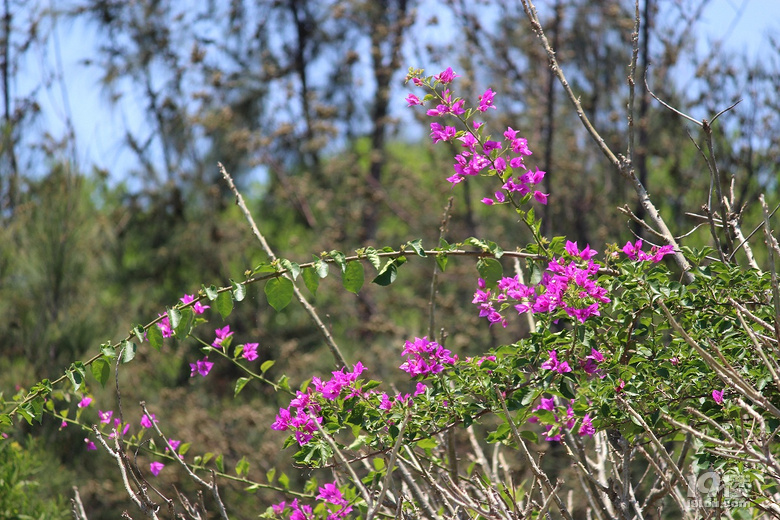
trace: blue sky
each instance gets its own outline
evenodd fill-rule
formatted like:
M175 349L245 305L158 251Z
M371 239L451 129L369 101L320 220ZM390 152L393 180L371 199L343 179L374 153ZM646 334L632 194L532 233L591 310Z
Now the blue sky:
M141 116L141 100L125 99L120 106L112 108L99 86L97 71L86 67L79 62L88 56L96 41L95 31L83 24L59 20L57 24L57 32L62 48L61 60L66 89L65 93L55 82L44 94L41 99L46 128L55 136L60 135L69 114L74 123L77 138L79 163L83 167L93 164L121 175L132 158L121 142L126 127L136 131L147 124ZM780 0L709 0L703 15L703 23L697 26L703 34L697 52L701 55L721 49L737 52L746 51L749 59L757 59L770 33L780 34ZM41 64L57 58L53 48L40 50L37 64L34 59L27 62L27 77L17 87L21 91L42 81L42 72L48 65ZM540 8L546 2L538 0ZM687 78L680 78L684 85ZM684 4L690 0L681 0Z

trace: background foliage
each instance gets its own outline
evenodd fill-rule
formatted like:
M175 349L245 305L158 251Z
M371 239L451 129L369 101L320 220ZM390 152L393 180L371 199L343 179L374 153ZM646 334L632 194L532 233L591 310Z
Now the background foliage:
M308 262L314 252L403 243L411 237L438 244L443 210L453 198L444 239L485 236L505 244L525 244L530 238L513 219L483 209L479 184L451 190L442 181L452 155L422 137L428 130L398 108L408 63L423 63L432 73L441 63L456 65L468 81L459 86L473 98L489 85L509 103L494 123L519 129L528 139L556 202L544 208L545 236L562 235L597 248L644 233L616 209L625 205L642 217L629 186L586 139L518 7L506 2L329 1L123 2L85 0L64 3L4 2L2 81L4 98L0 163L0 298L2 350L0 384L5 399L95 351L101 343L124 337L134 322L147 322L200 283L220 285L266 259L250 235L214 163L222 161L243 190L274 247L286 257ZM780 42L768 40L757 63L730 52L693 53L700 2L643 2L645 21L639 65L649 64L647 83L656 95L694 117L710 117L740 98L744 101L714 126L719 167L733 179L745 231L760 225L757 196L766 192L773 208L778 176ZM278 448L282 435L267 428L280 404L266 387L249 388L233 399L234 369L219 365L206 384L190 379L187 346L173 342L153 361L143 349L122 374L126 404L145 398L150 407L169 409L168 422L195 446L232 456L243 453L261 473L285 461ZM626 73L634 17L631 3L569 0L549 3L540 14L586 112L610 145L619 150L626 141ZM376 368L411 335L425 332L431 265L412 262L403 273L405 283L380 292L367 285L357 296L327 289L339 280L325 279L315 301L348 355ZM710 184L699 135L639 88L637 170L676 234L703 223L698 215ZM84 66L101 76L95 111L124 110L131 118L116 145L125 160L108 168L83 159L84 139L77 135L66 109L62 134L49 132L50 115L41 113L40 97L63 92L66 72L55 58L42 83L26 93L18 87L37 52L59 54L58 34L71 28L87 28L97 36ZM33 431L21 423L3 449L1 470L14 471L20 449L31 455L26 471L35 472L35 463L67 466L73 481L50 477L54 471L33 473L42 494L67 497L76 483L90 518L117 518L128 501L113 472L84 452L84 433L48 418ZM274 369L296 381L333 369L319 335L300 309L292 306L277 315L252 288L247 303L238 307L228 322L244 341L259 341L262 360L278 360ZM492 329L488 346L469 302L475 273L470 265L453 263L441 288L438 325L449 333L447 346L465 357L527 333L519 321L505 330ZM706 225L685 240L691 247L712 246ZM255 503L235 493L232 505L240 516L249 516ZM15 507L26 507L21 495L1 491ZM110 392L94 387L95 401L111 402ZM688 83L677 82L681 69L697 71Z

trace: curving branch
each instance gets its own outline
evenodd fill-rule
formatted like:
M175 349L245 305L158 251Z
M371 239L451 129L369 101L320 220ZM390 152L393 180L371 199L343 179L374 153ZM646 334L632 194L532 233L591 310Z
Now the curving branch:
M692 267L681 251L679 245L652 201L647 191L635 171L630 159L614 153L592 124L585 113L579 100L572 90L557 60L555 52L549 43L538 17L536 8L532 0L520 0L533 30L542 44L547 54L552 69L574 107L577 115L588 133L608 160L632 185L638 197L640 204L665 242L674 248L673 258L682 272L682 280L687 284L693 281Z

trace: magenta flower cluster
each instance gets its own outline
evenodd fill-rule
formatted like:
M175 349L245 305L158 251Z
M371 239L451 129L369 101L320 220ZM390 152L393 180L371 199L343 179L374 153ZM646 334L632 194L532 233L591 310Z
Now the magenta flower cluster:
M298 444L303 446L310 442L322 421L321 410L325 402L356 397L383 411L389 411L394 407L407 408L412 405L414 397L425 393L428 388L424 383L418 381L413 394L397 392L394 398L385 393L372 390L364 391L358 378L366 368L358 361L350 372L346 367L338 371L333 371L331 379L323 380L318 377L312 378L312 384L305 392L297 391L288 408L280 408L271 429L291 432ZM458 359L447 349L435 342L424 337L405 342L402 354L406 359L399 368L413 377L420 376L425 377L442 372L446 366L454 364Z
M127 434L130 428L130 423L122 423L120 418L114 418L114 410L98 410L98 417L100 424L104 425L111 424L113 418L113 431L107 437L112 440L118 434L123 436ZM140 426L145 429L153 428L153 423L159 422L155 414L151 414L151 416L143 415L140 420ZM157 477L165 466L162 462L154 461L149 464L150 472ZM175 453L181 445L182 441L173 439L168 439L168 443ZM92 451L97 450L97 447L92 439L86 438L84 440L88 451ZM84 398L78 404L79 408L85 408L91 406L92 398ZM67 427L67 422L63 421L61 427ZM179 457L183 459L183 455L179 454ZM168 451L167 445L164 451Z
M588 317L600 315L599 305L612 301L606 296L607 290L596 283L599 266L591 258L597 253L588 247L580 251L576 243L568 242L566 249L571 259L555 258L549 263L539 282L534 285L527 285L519 282L519 276L502 278L497 285L495 295L491 289L487 289L485 281L480 279L472 303L480 306L480 317L486 317L491 323L500 323L506 327L506 319L494 305L504 306L516 301L514 308L520 314L527 312L538 313L554 313L562 309L571 317L583 323Z
M579 361L580 368L589 376L594 376L604 377L598 365L604 361L604 356L596 349L592 347L591 353ZM540 365L540 368L556 372L561 374L565 373L572 372L572 368L566 360L562 361L558 359L558 354L556 350L547 351L549 358Z
M314 391L310 388L305 392L298 391L295 399L292 400L289 407L280 409L271 428L278 431L291 431L299 445L303 446L310 441L317 430L317 424L321 424L323 419L320 415L321 407L318 401L318 396L330 401L334 401L345 394L346 398L363 395L356 384L359 376L366 369L359 361L350 373L346 368L332 372L332 378L326 381L314 376L312 380Z
M570 430L576 425L576 419L571 404L568 404L565 412L565 416L561 417L555 412L557 411L554 398L548 398L542 397L539 404L534 409L534 411L543 410L553 412L555 424L544 424L545 440L550 441L560 441L562 437L564 428ZM593 435L596 431L589 414L585 414L577 431L579 436ZM529 418L528 422L535 423L539 423L539 417L534 415Z
M335 483L328 483L318 489L319 493L315 498L325 503L329 509L328 520L339 520L344 518L352 511L352 507L345 498L341 490L339 490ZM294 499L290 504L285 501L272 505L272 511L277 515L289 514L288 518L291 520L304 520L313 518L313 508L308 505L299 504L298 500Z
M446 365L453 365L457 360L457 356L453 356L449 350L443 347L436 342L428 340L427 336L422 338L417 337L412 341L406 341L402 353L407 358L399 368L412 376L426 376L439 373L443 371Z
M457 76L450 67L433 77L434 83L415 77L410 78L415 86L428 88L433 96L438 102L435 108L428 109L425 114L431 117L456 116L466 129L459 132L456 128L437 121L430 124L432 143L459 141L464 150L456 155L454 166L455 174L446 179L453 185L461 182L468 177L487 173L499 175L503 182L501 190L495 192L493 197L482 198L482 202L489 205L508 202L508 198L515 194L522 196L532 194L535 200L543 204L547 203L548 194L533 188L544 179L545 172L538 170L530 171L524 163L524 157L532 154L527 144L527 140L517 135L517 131L509 127L503 134L505 141L501 142L482 138L483 123L473 121L470 126L462 116L467 113L464 99L454 97L448 88L440 92L435 88L440 85L449 85ZM480 97L476 112L484 113L490 108L494 109L495 92L488 88ZM409 106L424 106L425 101L412 93L405 98ZM514 170L524 170L523 175L513 176Z
M669 245L665 245L660 247L653 245L649 253L642 251L643 241L640 239L633 244L629 241L623 246L622 250L630 259L640 261L651 261L654 263L658 263L665 256L673 253L673 246Z

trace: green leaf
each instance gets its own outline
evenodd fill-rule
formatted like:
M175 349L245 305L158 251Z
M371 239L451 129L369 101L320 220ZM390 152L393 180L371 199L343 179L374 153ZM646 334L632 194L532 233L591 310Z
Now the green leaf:
M274 480L276 473L276 468L272 468L266 473L266 477L269 484L272 484Z
M415 240L407 242L409 246L414 250L417 255L421 257L425 257L427 256L422 245L422 241L421 239L417 239Z
M393 283L397 276L397 268L394 262L390 260L380 272L372 281L372 283L375 283L381 286L387 286Z
M536 433L532 431L524 430L519 432L521 437L534 443L538 443L538 437Z
M229 292L226 291L219 293L214 303L214 306L221 316L223 320L228 316L229 316L233 309L233 295Z
M342 272L346 269L346 256L341 252L336 250L332 250L329 255L337 265L341 268Z
M269 304L278 312L285 308L291 302L294 292L294 287L292 282L286 278L279 277L268 280L265 286L264 291Z
M481 277L485 280L487 287L494 287L503 275L503 267L495 258L481 258L477 263L477 269Z
M533 208L529 208L525 216L525 220L526 224L532 227L533 227L534 222L535 218L535 213Z
M210 301L214 301L217 297L219 293L217 287L213 285L212 284L209 288L204 285L203 284L202 288L207 297Z
M240 377L236 382L234 394L234 397L238 395L243 389L245 386L250 380L251 379L244 377Z
M362 263L359 261L351 261L346 266L342 280L344 288L350 292L357 294L364 284L364 271Z
M448 256L444 253L438 253L436 257L436 261L439 268L441 272L445 272L446 266L448 262Z
M265 374L275 363L275 360L268 360L262 363L260 368L261 374Z
M166 313L168 317L171 328L174 329L178 326L181 319L181 310L174 308L167 308Z
M381 266L381 262L380 258L376 249L372 247L367 247L365 250L366 257L369 261L374 267L378 271Z
M224 473L225 472L224 467L224 463L223 454L219 454L215 460L215 464L217 468L220 473Z
M313 267L308 267L303 270L302 276L303 275L304 284L312 295L316 295L317 290L319 285L319 277L317 273Z
M244 300L246 295L246 288L245 284L241 284L234 281L235 280L229 279L232 288L233 300L240 302Z
M104 356L99 358L95 359L91 365L91 370L93 375L98 382L104 387L109 379L110 375L110 365Z
M65 372L68 378L74 387L74 391L78 391L81 387L84 381L85 372L74 364Z
M573 390L571 381L562 378L559 388L560 391L563 396L569 399L575 399L576 396Z
M421 440L416 443L417 447L418 447L424 450L429 450L434 448L438 446L438 442L432 438L427 438L422 440Z
M136 344L126 340L121 343L122 359L122 363L127 363L133 360L135 356L137 349Z
M139 324L134 327L132 331L135 336L141 344L144 340L144 328L143 326Z
M174 329L175 336L179 339L183 339L187 337L190 333L192 329L194 314L193 310L190 308L186 308L181 311L181 316L179 321L177 325Z
M163 345L164 340L161 329L155 324L148 328L147 333L147 338L152 347L159 351Z
M397 267L406 262L406 258L402 255L397 258L388 260L388 261L372 282L382 286L387 286L394 282L397 276Z
M325 278L328 274L329 270L329 266L327 262L324 262L321 258L315 262L313 267L316 272L320 278Z
M482 240L478 239L474 237L468 237L463 242L464 245L470 245L481 249L485 251L489 250L486 242Z
M277 271L277 270L272 264L265 262L258 264L258 266L253 270L255 274L269 273L273 273Z
M500 424L496 430L488 434L486 440L489 443L494 443L499 442L506 439L510 437L510 426L505 422Z
M108 358L108 359L112 359L116 357L116 352L114 346L110 343L105 343L100 346L102 354Z
M250 468L250 464L246 458L247 457L242 457L240 461L237 464L235 469L236 475L240 477L244 475L248 474L249 468Z
M280 262L282 267L287 270L294 280L296 280L301 271L301 269L299 265L286 259L282 259Z

